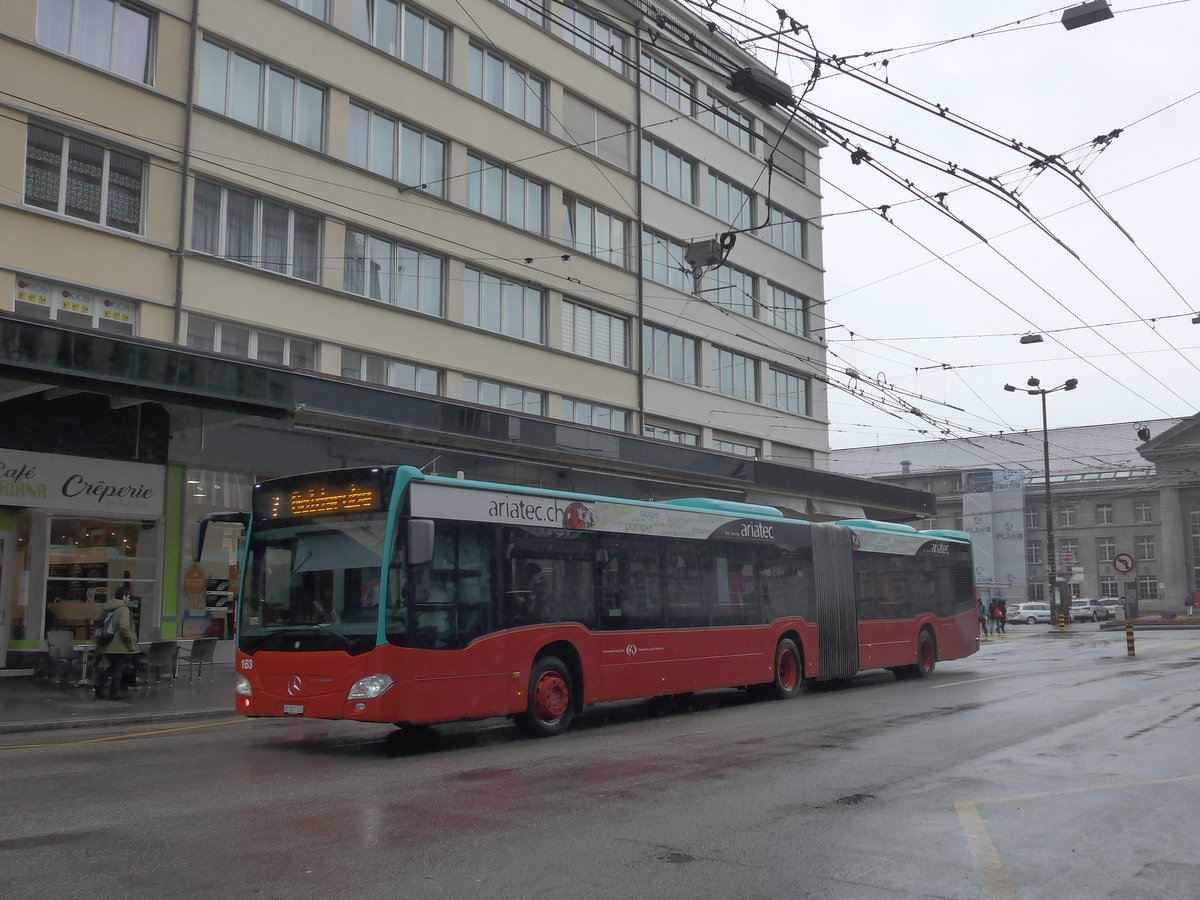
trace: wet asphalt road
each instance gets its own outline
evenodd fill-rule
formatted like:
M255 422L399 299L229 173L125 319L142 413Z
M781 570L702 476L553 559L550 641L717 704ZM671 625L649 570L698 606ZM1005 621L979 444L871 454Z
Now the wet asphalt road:
M122 894L133 897L405 897L908 898L1196 898L1200 887L1200 631L1139 633L1136 659L1126 657L1125 635L1082 624L1066 635L1048 635L1045 626L1013 626L970 659L940 664L931 679L904 682L877 672L785 702L750 702L737 693L703 695L685 708L641 702L592 710L567 736L527 740L502 720L451 726L413 736L388 727L311 721L225 720L151 726L129 735L101 729L5 736L0 765L0 896L48 898Z

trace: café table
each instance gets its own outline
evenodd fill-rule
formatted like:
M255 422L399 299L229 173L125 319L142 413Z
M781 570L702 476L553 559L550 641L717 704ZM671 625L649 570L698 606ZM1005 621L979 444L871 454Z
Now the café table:
M75 686L90 686L92 682L88 675L89 668L96 664L95 643L82 643L73 645L73 650L76 655L79 668L79 678L71 684Z

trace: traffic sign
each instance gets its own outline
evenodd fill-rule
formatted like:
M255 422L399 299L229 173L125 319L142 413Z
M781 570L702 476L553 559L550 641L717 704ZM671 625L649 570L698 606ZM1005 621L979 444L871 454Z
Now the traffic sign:
M1113 564L1116 571L1122 574L1126 574L1132 571L1135 565L1134 559L1132 555L1123 551L1114 557Z

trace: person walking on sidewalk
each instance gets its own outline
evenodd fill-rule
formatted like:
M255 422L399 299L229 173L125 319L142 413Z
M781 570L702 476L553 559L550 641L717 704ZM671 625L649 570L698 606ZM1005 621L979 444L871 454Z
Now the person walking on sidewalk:
M1001 605L999 599L993 598L989 604L988 614L990 619L993 632L995 634L1003 633L1004 629L1004 620Z
M129 604L130 590L122 586L116 592L115 598L103 608L102 613L113 612L113 638L105 647L96 649L98 653L95 686L95 695L97 699L117 700L122 698L122 681L126 667L140 651ZM107 664L106 668L100 670L101 656Z
M989 634L989 622L988 611L983 599L979 599L978 604L978 616L981 633L985 636Z

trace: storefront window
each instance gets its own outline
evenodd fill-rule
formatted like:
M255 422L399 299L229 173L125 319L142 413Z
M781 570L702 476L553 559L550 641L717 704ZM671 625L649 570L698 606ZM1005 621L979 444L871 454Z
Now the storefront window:
M74 516L52 516L49 523L49 547L46 577L46 630L68 630L77 639L87 639L90 623L122 586L132 591L135 623L140 624L142 608L157 608L158 562L157 529L155 520L119 520Z
M180 637L186 639L207 636L229 639L233 637L234 611L236 606L240 558L243 546L244 531L241 526L225 523L213 523L206 532L203 559L193 561L203 574L202 585L195 584L185 576L180 613ZM214 512L249 511L254 478L249 475L202 469L188 468L185 497L185 540L189 550L185 555L189 564L191 541L200 518Z
M40 628L27 629L26 625L29 618L29 583L31 535L31 518L27 516L15 516L16 534L15 547L12 556L12 572L9 576L9 585L11 590L10 605L8 619L11 627L9 636L13 639L25 639L29 630L28 638L40 638Z

